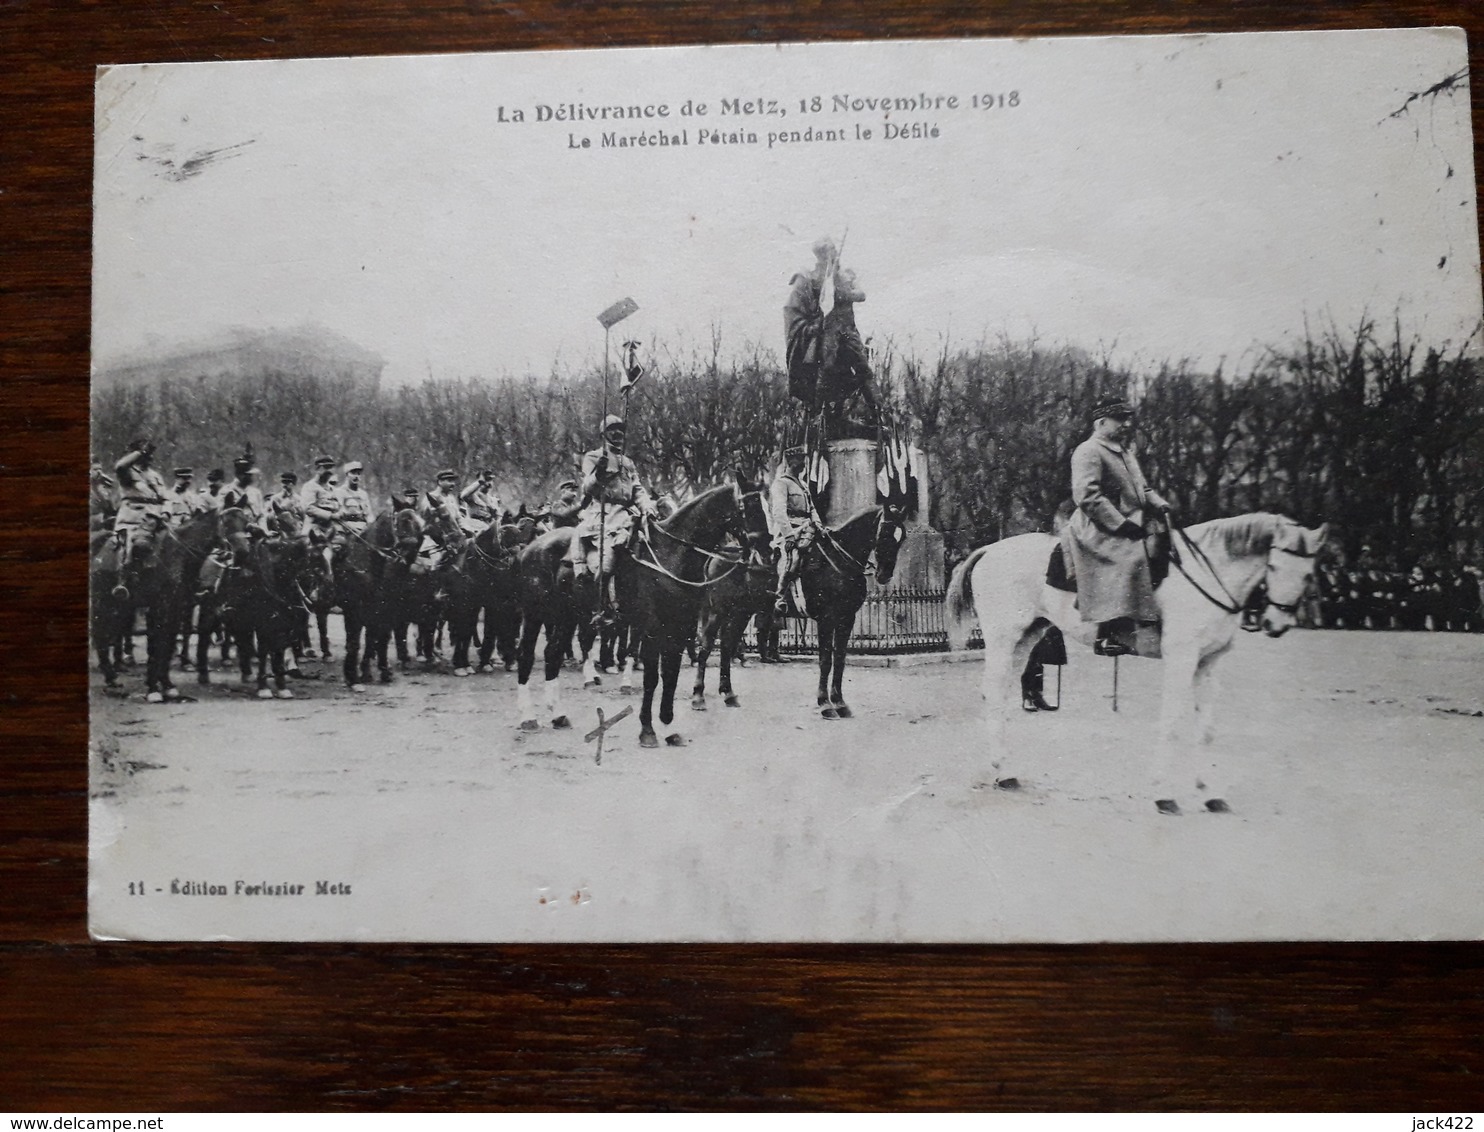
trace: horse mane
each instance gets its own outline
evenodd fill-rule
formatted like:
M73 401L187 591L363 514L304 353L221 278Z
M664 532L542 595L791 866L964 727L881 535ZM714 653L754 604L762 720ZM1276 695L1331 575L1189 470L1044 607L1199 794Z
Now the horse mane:
M1285 522L1282 516L1264 512L1257 512L1208 521L1192 529L1198 543L1205 549L1210 549L1212 544L1221 549L1231 558L1240 558L1267 555L1281 523Z
M875 515L881 509L879 505L871 505L858 510L839 523L834 525L829 528L833 533L838 534L842 533L853 525L862 521L865 517L870 516L874 519Z
M689 516L695 511L699 509L703 502L708 502L721 492L733 492L733 484L720 484L702 491L676 509L668 518L658 521L668 529L669 525Z

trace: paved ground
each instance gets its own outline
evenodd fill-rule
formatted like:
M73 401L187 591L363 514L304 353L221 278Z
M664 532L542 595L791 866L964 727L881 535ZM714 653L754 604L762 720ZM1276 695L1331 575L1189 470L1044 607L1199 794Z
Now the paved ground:
M572 672L564 703L577 729L521 734L515 727L514 675L404 674L395 685L355 696L331 678L301 682L295 701L256 701L221 673L197 702L158 706L105 696L95 674L93 730L94 929L102 934L177 937L492 939L739 939L994 940L1467 937L1484 935L1484 637L1443 634L1294 632L1279 641L1245 635L1227 660L1223 729L1214 749L1234 813L1160 817L1142 787L1158 706L1158 663L1124 661L1119 713L1108 710L1108 663L1079 652L1065 671L1062 712L1016 718L1010 732L1030 786L1018 795L992 789L975 664L849 669L845 689L857 718L827 723L813 712L813 664L745 668L736 675L742 708L677 709L689 746L641 751L632 717L610 732L600 766L581 732L631 703L612 688L582 693ZM237 883L306 885L304 895L237 894ZM228 895L196 895L191 885L224 886ZM315 895L316 881L351 891Z

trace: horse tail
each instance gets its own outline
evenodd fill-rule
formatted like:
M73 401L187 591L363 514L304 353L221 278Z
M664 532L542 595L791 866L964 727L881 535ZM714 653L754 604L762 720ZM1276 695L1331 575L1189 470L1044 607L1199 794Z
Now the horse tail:
M955 651L966 649L973 618L972 571L988 547L977 548L955 568L949 582L945 597L945 622L950 650Z

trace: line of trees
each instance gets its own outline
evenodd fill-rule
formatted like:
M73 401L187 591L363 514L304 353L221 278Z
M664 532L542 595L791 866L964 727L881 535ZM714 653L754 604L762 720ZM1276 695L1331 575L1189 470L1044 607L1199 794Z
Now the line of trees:
M1431 346L1368 320L1351 329L1311 331L1301 341L1267 349L1241 371L1203 372L1183 363L1137 369L1071 346L1004 340L941 350L934 358L884 355L878 364L882 404L929 453L933 521L954 553L1025 530L1046 529L1066 493L1070 452L1089 432L1088 412L1102 394L1125 393L1139 405L1138 443L1145 472L1191 521L1256 510L1279 510L1308 523L1330 521L1351 559L1363 552L1404 565L1424 555L1477 558L1484 545L1484 369L1469 346ZM224 468L249 440L270 483L282 468L305 473L317 454L363 459L378 495L411 483L425 488L444 465L467 475L487 465L506 501L539 504L574 470L579 454L593 444L604 401L601 372L594 369L538 377L437 379L387 390L345 374L300 372L99 387L93 401L94 451L109 464L137 434L153 436L167 461ZM630 411L630 448L655 489L680 491L718 481L732 471L757 479L803 424L775 354L755 345L724 357L718 332L706 347L677 353L654 347Z

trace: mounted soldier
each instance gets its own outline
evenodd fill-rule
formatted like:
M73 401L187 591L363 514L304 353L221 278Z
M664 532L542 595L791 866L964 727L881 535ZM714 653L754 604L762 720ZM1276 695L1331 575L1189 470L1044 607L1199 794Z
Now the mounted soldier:
M579 496L580 490L578 482L572 479L566 479L559 486L559 499L550 505L550 522L553 528L578 526L582 504Z
M635 512L644 517L653 517L657 511L650 493L640 481L636 464L626 453L626 424L620 416L610 415L603 422L603 444L584 454L581 464L583 506L572 542L570 560L575 578L597 575L602 583L604 613L611 612L613 605L611 592L612 548L626 546L633 532Z
M94 462L90 468L90 486L89 495L90 529L94 531L102 531L111 530L118 510L118 505L114 490L115 480L105 474L101 464Z
M222 494L221 510L237 508L243 511L254 521L261 521L267 512L263 493L256 481L260 473L251 452L247 452L233 461L234 481L227 485Z
M133 441L128 453L116 463L115 468L120 497L119 511L113 523L122 563L127 562L138 548L149 549L167 521L167 489L163 477L152 465L155 446L147 437Z
M194 473L191 467L176 467L173 472L175 480L167 495L166 508L169 522L174 526L179 526L185 523L195 514L203 509L199 503L199 497L192 487Z
M331 545L335 532L335 524L340 514L341 500L338 486L333 477L335 461L326 453L315 460L316 475L299 493L299 503L302 513L307 520L311 544L322 552L328 563L331 558Z
M442 545L458 541L467 534L467 516L464 505L457 490L458 475L451 469L443 469L437 473L435 487L426 494L421 512L430 536Z
M787 449L777 475L770 486L768 496L769 512L775 537L781 539L781 551L778 562L779 581L775 602L777 613L786 613L788 589L799 573L804 553L813 542L821 523L813 498L804 482L805 449L800 446Z
M298 475L292 471L285 471L280 474L281 489L266 498L265 505L270 524L277 533L283 533L296 537L305 532L306 510L300 499L298 491Z
M360 460L351 460L344 465L345 484L337 488L336 497L339 504L335 522L338 529L332 537L332 542L341 543L344 539L341 529L362 535L371 520L371 500L369 494L362 485L364 466Z
M1076 583L1078 609L1083 621L1098 623L1095 653L1106 656L1126 655L1135 651L1130 641L1139 625L1159 622L1147 535L1167 534L1172 505L1150 488L1129 445L1134 408L1120 396L1101 399L1093 411L1093 434L1076 448L1071 459L1072 498L1076 509L1065 529L1064 539Z
M198 501L203 512L216 514L222 510L222 501L223 483L225 476L222 469L216 468L207 473L207 488L198 494Z
M475 534L497 520L502 508L498 495L493 488L493 479L491 469L481 468L476 479L464 488L459 494L466 521L466 533Z

